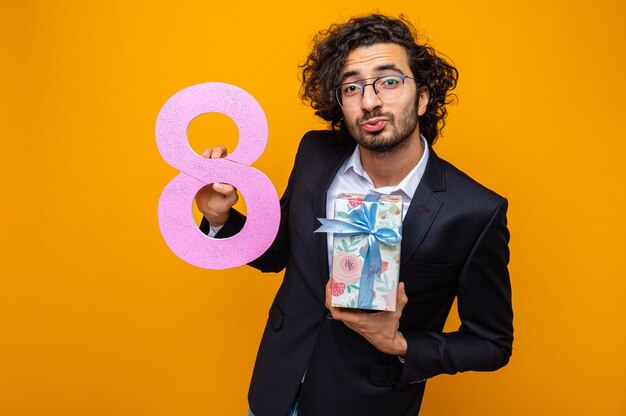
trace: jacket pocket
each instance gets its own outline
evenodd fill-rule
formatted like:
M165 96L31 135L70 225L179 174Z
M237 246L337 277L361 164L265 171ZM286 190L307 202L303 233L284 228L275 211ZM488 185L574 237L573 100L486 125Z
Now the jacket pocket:
M397 356L389 356L382 359L375 359L371 364L369 374L369 380L374 385L384 387L390 387L396 385L401 375L402 369L402 365Z

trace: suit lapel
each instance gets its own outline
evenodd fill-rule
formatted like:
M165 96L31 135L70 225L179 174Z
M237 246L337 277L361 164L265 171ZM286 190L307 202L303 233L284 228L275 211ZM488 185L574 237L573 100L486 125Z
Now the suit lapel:
M443 165L441 161L433 150L429 147L429 159L423 176L410 203L409 208L403 223L403 236L401 244L401 267L411 257L421 243L443 204L440 199L436 197L435 192L445 191L445 178L443 170Z

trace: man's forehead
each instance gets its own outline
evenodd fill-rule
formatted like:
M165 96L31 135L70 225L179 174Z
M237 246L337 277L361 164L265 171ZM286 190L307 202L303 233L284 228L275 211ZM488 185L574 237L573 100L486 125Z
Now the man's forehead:
M401 45L389 43L382 43L369 46L358 47L350 51L346 57L344 64L339 74L342 79L353 76L359 76L371 73L381 72L387 70L395 68L400 70L404 74L410 69L407 54L405 48Z

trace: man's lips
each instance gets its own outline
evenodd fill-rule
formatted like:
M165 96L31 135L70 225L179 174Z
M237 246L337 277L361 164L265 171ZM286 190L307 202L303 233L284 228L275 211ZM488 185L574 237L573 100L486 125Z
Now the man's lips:
M380 117L376 117L367 120L361 123L361 128L369 132L374 132L382 130L385 126L388 120L388 119Z

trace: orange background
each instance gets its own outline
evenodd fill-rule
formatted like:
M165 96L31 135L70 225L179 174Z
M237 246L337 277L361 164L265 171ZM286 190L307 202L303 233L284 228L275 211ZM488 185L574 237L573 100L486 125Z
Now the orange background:
M222 272L202 270L184 263L166 247L157 225L157 202L162 189L178 172L162 160L155 145L154 124L160 107L176 90L208 80L232 83L250 92L264 106L271 134L265 153L254 166L270 176L280 194L284 189L299 139L308 129L324 127L298 99L298 65L305 60L313 34L332 23L379 8L381 2L321 0L316 2L102 2L2 2L0 6L1 151L0 256L0 415L245 415L247 388L262 328L281 275L264 275L245 267ZM437 49L446 53L460 70L459 104L451 108L445 135L435 147L439 154L509 199L516 338L511 363L499 372L435 377L427 387L422 415L625 415L626 335L624 214L626 75L626 4L622 1L599 0L586 2L529 0L506 2L391 2L381 12L407 14ZM223 115L204 115L195 120L189 128L192 147L198 151L222 141L232 149L238 140L235 125ZM447 328L454 329L459 322L452 316Z

